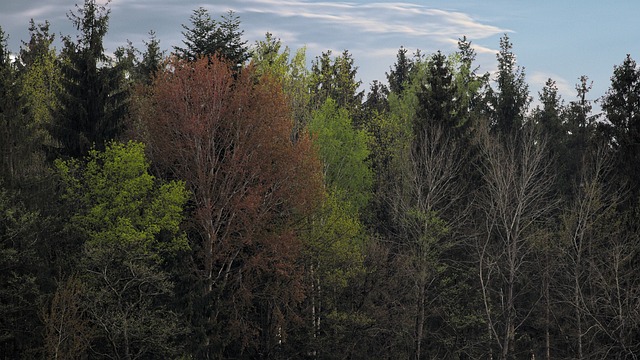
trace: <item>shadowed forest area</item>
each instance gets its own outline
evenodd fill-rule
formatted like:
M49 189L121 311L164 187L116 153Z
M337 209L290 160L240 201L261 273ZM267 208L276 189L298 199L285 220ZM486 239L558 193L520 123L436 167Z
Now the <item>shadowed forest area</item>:
M500 38L497 73L479 73L471 41L461 38L456 53L411 54L401 47L383 82L375 81L363 92L352 54L325 52L308 63L304 48L294 52L271 34L252 45L244 41L241 20L232 12L219 16L199 7L183 27L183 45L164 52L152 31L142 50L126 42L110 56L103 46L111 12L94 0L86 0L68 13L78 33L62 37L59 51L47 24L28 23L30 36L16 53L7 48L7 35L0 28L0 359L513 359L638 359L640 348L640 69L629 55L614 67L608 92L597 101L603 112L595 115L588 76L580 77L573 99L561 99L552 78L539 94L530 94L523 68L518 64L507 34Z

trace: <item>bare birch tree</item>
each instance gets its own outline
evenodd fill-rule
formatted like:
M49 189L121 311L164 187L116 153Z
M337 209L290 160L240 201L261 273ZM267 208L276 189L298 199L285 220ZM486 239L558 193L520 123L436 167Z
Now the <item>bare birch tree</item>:
M537 137L536 133L529 127L525 127L519 131L502 137L492 136L486 133L480 136L480 149L483 160L481 171L483 185L477 198L477 205L480 212L484 214L482 228L478 233L476 244L478 260L478 276L480 281L489 338L498 351L501 359L513 358L516 353L515 344L517 332L531 313L533 305L528 302L528 263L532 261L533 249L533 239L537 231L547 220L547 215L555 205L550 195L553 178L545 141Z
M463 152L458 141L439 124L434 123L426 125L409 151L402 183L398 184L393 202L395 215L400 231L399 250L404 266L403 273L407 275L412 286L412 291L409 295L413 309L414 328L412 336L414 359L420 359L423 355L424 329L429 301L433 301L435 295L431 293L442 267L442 253L451 246L451 239L448 235L459 223L464 216L463 212L453 211L458 205L464 194L464 183L460 179L464 163Z
M640 327L640 283L637 279L637 251L639 247L637 234L624 227L624 216L634 216L620 211L620 205L625 193L624 189L614 188L611 179L613 173L612 160L604 148L600 148L589 158L584 158L574 200L565 212L563 219L564 256L566 271L570 276L570 280L562 291L564 303L569 304L573 314L572 328L565 330L571 339L573 356L578 359L596 358L624 358L637 359L640 354L640 346L637 340Z

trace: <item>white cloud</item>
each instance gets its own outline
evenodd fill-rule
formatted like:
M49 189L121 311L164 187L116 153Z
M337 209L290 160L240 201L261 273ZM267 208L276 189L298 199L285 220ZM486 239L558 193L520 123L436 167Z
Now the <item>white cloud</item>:
M353 54L357 60L361 57L365 57L369 59L376 58L380 58L384 59L395 58L397 54L399 49L394 47L392 48L389 47L385 48L363 49L353 50ZM410 50L409 53L413 53Z
M537 91L541 91L541 90L545 85L548 79L550 78L555 81L556 85L558 89L558 93L563 99L568 100L573 100L573 97L575 97L575 92L574 85L570 84L567 80L556 74L548 72L539 71L535 71L527 75L527 81L531 87L531 90L537 90L531 94L534 98L538 98Z
M415 37L446 37L456 39L464 35L474 39L486 38L510 31L492 25L484 24L474 19L470 15L460 12L429 8L425 6L411 3L375 3L363 4L340 2L311 2L299 0L280 1L276 0L243 0L238 5L238 11L252 13L268 14L280 17L306 19L350 29L354 31L379 34L391 34Z

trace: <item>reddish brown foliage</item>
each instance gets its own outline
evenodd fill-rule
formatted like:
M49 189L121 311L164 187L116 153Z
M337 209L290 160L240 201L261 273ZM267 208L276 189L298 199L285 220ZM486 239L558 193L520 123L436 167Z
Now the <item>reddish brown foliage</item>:
M289 310L302 299L301 271L298 266L300 243L296 236L295 223L312 210L319 196L322 182L319 163L308 138L304 135L295 144L290 141L293 124L284 94L277 82L263 77L256 85L250 67L234 76L226 63L213 59L202 59L195 62L169 61L166 71L159 73L153 84L141 117L152 161L164 173L187 182L193 192L195 207L193 217L199 236L197 247L202 251L197 254L199 273L207 284L205 291L220 294L214 318L226 318L229 333L242 337L245 346L251 335L259 335L268 342L277 341L273 333L265 337L264 332L284 327L286 318L292 318ZM255 317L268 319L268 323L256 323L250 312L261 312ZM255 306L258 302L267 308L267 314Z

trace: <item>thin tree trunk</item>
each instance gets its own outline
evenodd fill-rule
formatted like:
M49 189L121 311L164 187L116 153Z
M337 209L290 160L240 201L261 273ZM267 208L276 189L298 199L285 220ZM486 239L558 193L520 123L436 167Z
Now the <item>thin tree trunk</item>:
M545 310L545 360L551 360L550 351L550 293L550 285L549 262L549 250L548 247L545 251L545 261L544 284Z
M583 360L582 332L581 315L580 311L579 300L580 299L579 292L579 274L577 270L574 279L575 283L574 284L574 302L576 319L577 333L578 356L578 360Z
M416 340L415 359L418 360L421 358L421 351L422 341L424 330L425 307L425 303L424 286L419 287L420 290L418 302L417 316L416 323Z

